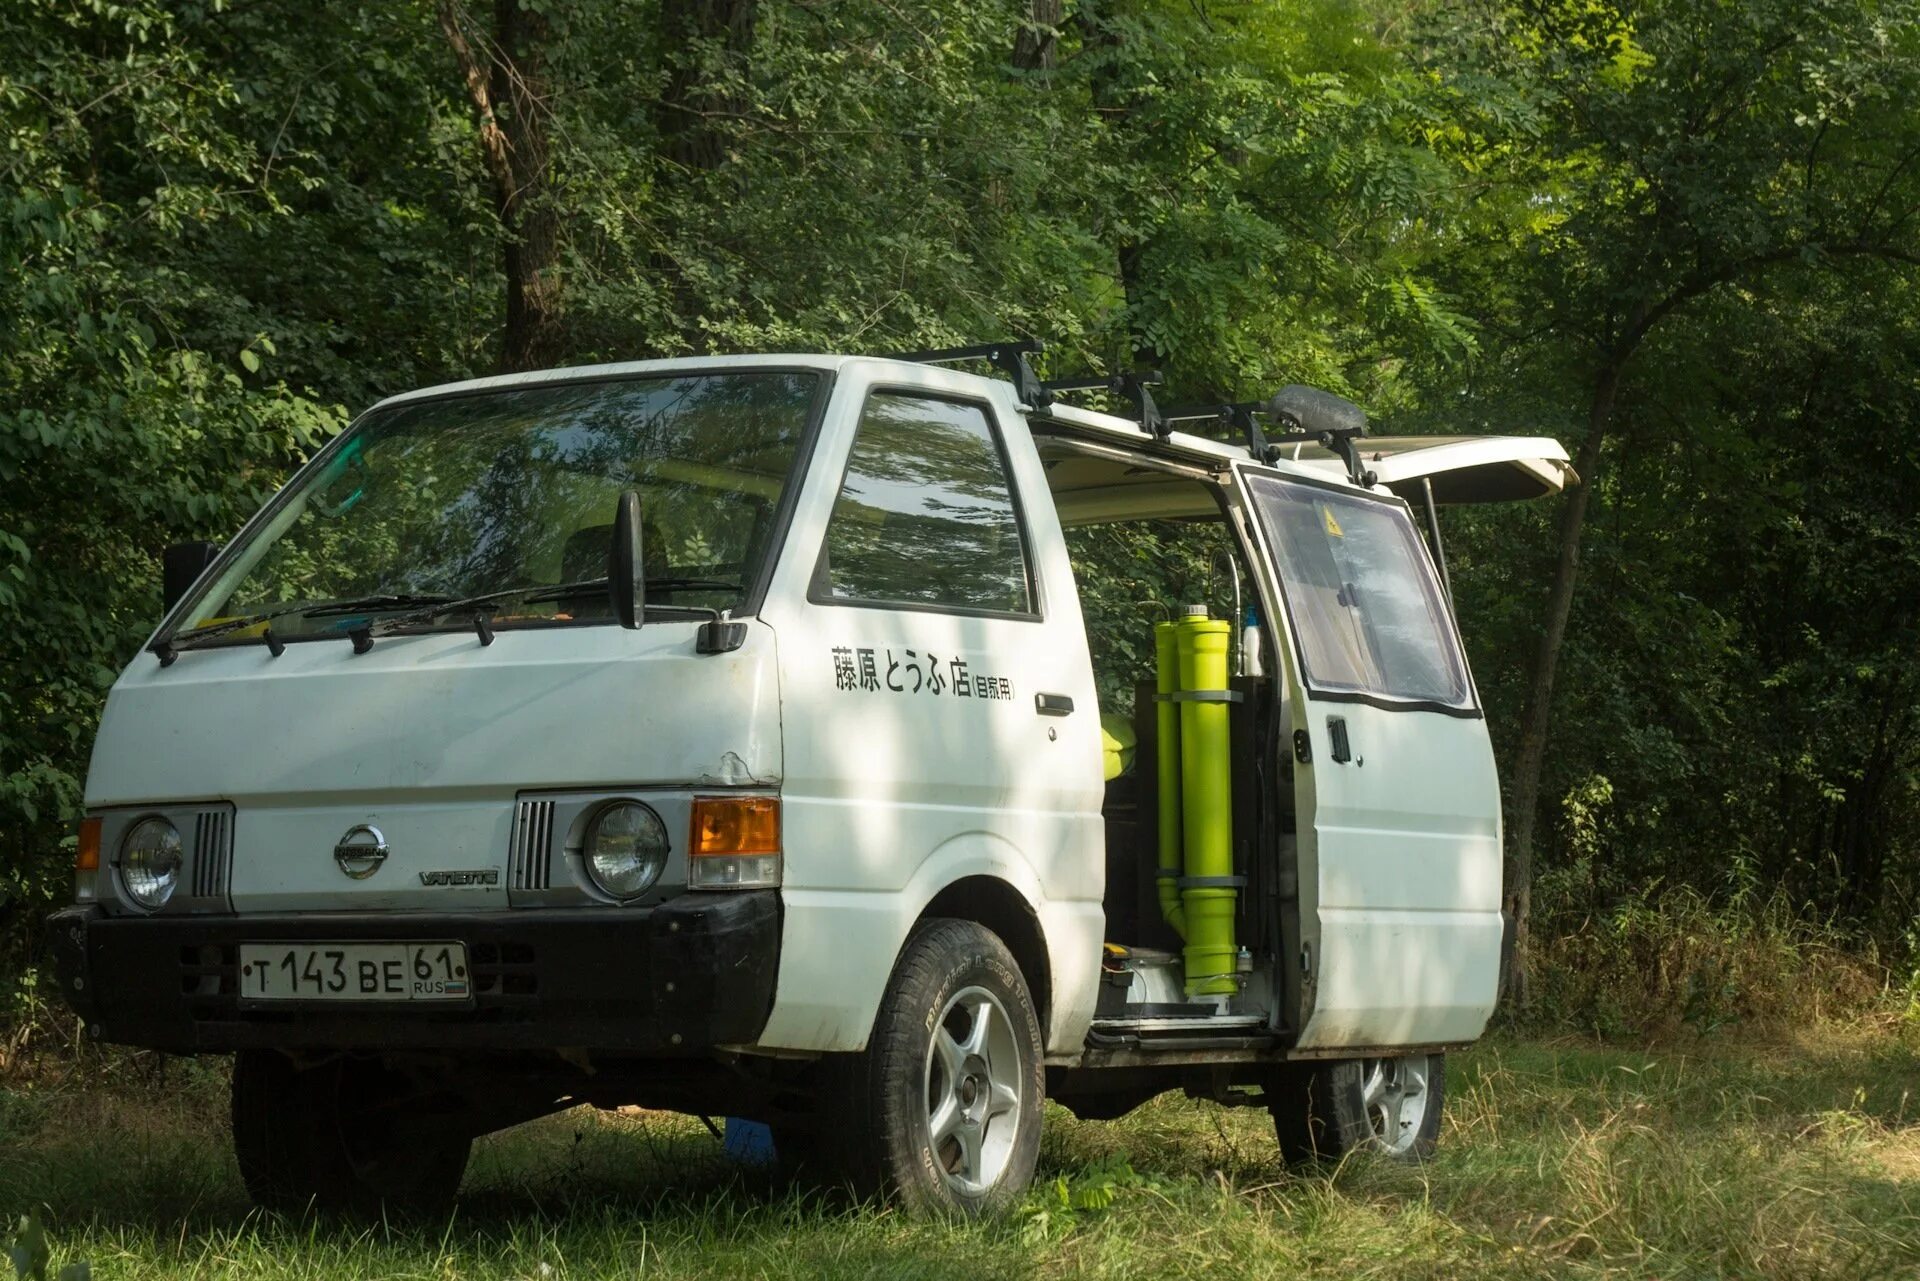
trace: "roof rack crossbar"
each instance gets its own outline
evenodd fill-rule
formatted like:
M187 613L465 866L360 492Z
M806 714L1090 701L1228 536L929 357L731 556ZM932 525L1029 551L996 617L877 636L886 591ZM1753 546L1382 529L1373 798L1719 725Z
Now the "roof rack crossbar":
M1165 381L1160 370L1126 372L1115 375L1049 381L1041 385L1050 393L1092 390L1103 390L1125 397L1133 402L1139 424L1153 438L1163 440L1171 435L1171 426L1154 401L1148 387Z
M1020 402L1034 409L1041 409L1051 404L1053 397L1047 385L1041 382L1032 369L1028 356L1043 354L1046 346L1038 340L1011 340L996 343L888 354L887 358L911 363L946 364L972 360L985 360L1011 379Z
M1186 407L1163 411L1163 416L1168 423L1214 420L1222 421L1238 432L1253 460L1270 463L1274 460L1270 447L1255 415L1267 411L1263 402L1238 402Z

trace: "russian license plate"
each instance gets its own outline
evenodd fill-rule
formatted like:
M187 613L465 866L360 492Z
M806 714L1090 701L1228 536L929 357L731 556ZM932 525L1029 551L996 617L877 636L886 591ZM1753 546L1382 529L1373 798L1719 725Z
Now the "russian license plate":
M471 1000L472 988L465 947L461 942L440 941L411 943L307 942L239 945L239 988L242 1001L280 1001L463 1002Z

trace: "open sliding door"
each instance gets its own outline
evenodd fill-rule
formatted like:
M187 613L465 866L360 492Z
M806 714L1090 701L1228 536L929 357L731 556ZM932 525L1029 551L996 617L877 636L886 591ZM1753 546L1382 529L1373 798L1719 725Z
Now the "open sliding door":
M1400 499L1291 472L1241 464L1235 470L1263 550L1261 573L1284 612L1273 638L1288 654L1284 672L1296 762L1304 1023L1301 1048L1360 1049L1466 1042L1480 1035L1496 1001L1502 934L1499 786L1487 730L1440 579L1408 507Z

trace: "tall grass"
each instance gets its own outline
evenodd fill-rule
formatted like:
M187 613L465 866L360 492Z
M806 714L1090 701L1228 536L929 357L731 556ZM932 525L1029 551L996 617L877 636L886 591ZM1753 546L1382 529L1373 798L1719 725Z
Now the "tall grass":
M1733 1034L1764 1041L1795 1036L1813 1029L1859 1025L1890 1033L1911 1020L1920 975L1902 974L1874 943L1814 918L1777 896L1761 898L1745 892L1718 904L1688 886L1641 888L1604 909L1581 915L1551 907L1539 925L1530 973L1532 1006L1509 1015L1519 1028L1537 1033L1573 1032L1615 1041L1666 1042L1679 1038Z
M91 1258L97 1277L504 1279L778 1277L996 1278L1375 1277L1910 1277L1920 1272L1920 1101L1913 1093L1918 1058L1896 1040L1858 1037L1842 1045L1678 1055L1498 1039L1452 1060L1449 1112L1438 1157L1419 1168L1355 1159L1336 1169L1299 1172L1281 1168L1265 1114L1166 1097L1118 1123L1088 1123L1051 1111L1039 1185L1020 1212L998 1223L912 1221L885 1207L732 1169L697 1122L653 1114L565 1113L482 1142L452 1219L423 1227L347 1224L250 1212L228 1153L216 1072L0 1094L0 1215L42 1202L63 1256Z

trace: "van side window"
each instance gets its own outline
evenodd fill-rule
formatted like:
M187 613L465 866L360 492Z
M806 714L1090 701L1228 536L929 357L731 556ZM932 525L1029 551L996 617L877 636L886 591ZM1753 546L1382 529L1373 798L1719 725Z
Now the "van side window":
M865 403L840 494L830 521L812 593L814 600L908 605L1016 615L1034 614L1028 562L1002 450L987 413L972 404L898 393L876 392Z
M1376 695L1394 699L1470 708L1473 696L1455 632L1431 563L1408 513L1396 503L1253 475L1248 478L1254 504L1275 547L1282 585L1299 644L1306 683L1316 693Z

